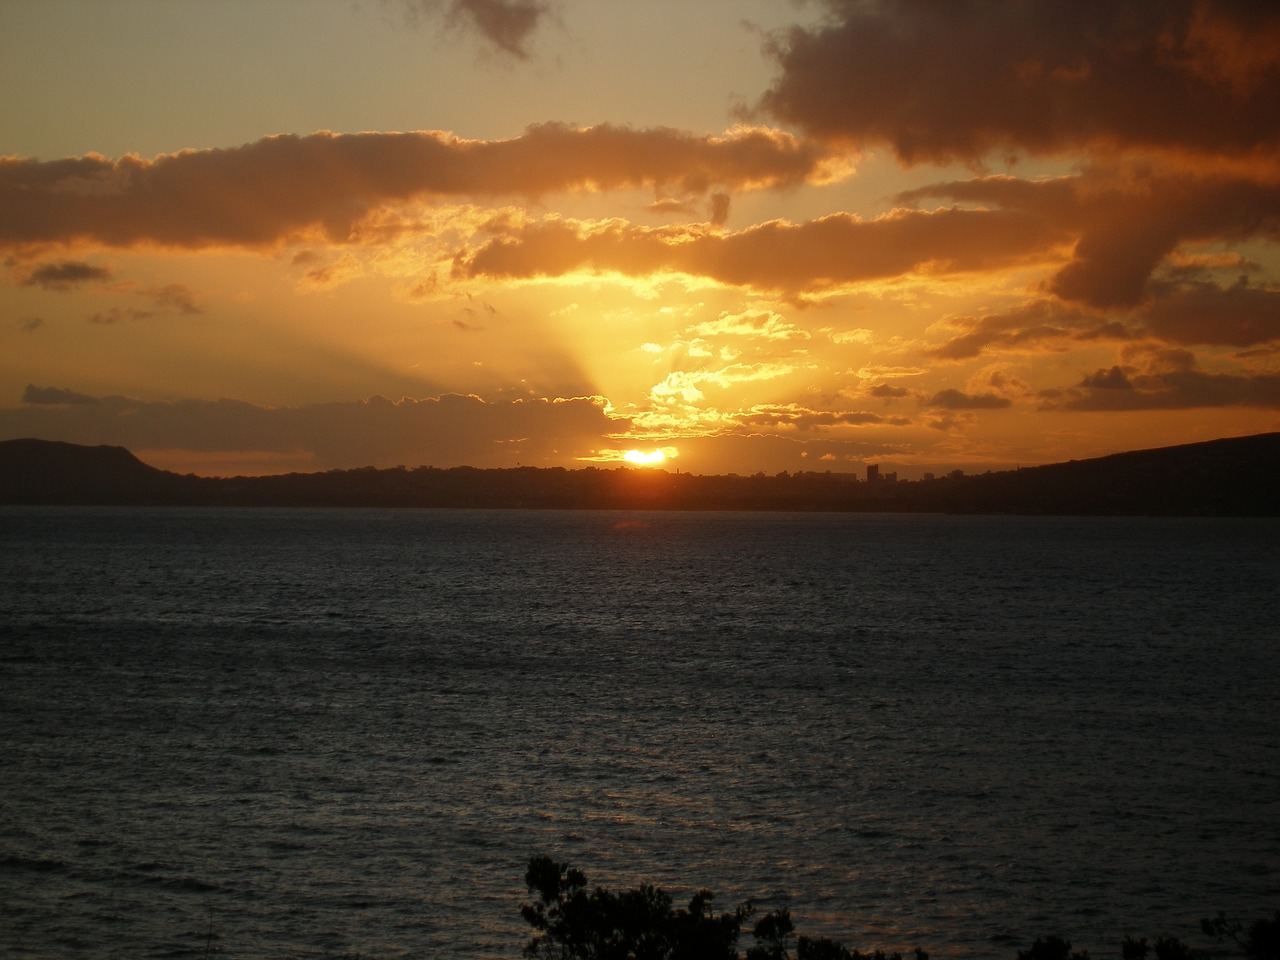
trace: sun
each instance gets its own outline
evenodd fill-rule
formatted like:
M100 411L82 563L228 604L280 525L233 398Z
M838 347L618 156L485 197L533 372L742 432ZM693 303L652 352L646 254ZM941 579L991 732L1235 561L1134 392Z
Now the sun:
M665 459L665 453L661 450L656 450L646 453L636 449L626 451L624 459L630 463L643 466L653 466L662 463Z

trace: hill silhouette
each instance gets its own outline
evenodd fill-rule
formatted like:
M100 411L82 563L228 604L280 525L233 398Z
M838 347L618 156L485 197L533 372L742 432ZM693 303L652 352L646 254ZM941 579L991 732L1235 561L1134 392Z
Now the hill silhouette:
M0 441L0 504L456 507L555 509L594 508L697 510L769 510L1051 514L1279 516L1280 432L1117 454L1100 458L983 474L904 482L852 483L849 475L812 473L742 476L706 476L624 467L478 469L474 468L365 468L279 476L216 478L174 474L148 466L123 447L82 445L33 439Z
M163 498L165 493L175 488L174 480L183 479L145 464L123 447L102 445L93 447L27 438L0 442L0 503L144 503Z

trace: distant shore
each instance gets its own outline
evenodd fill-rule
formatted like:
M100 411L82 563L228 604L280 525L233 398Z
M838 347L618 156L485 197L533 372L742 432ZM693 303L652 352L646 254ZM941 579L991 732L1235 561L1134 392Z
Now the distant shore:
M816 472L715 476L694 475L649 468L579 469L518 467L509 469L376 467L274 476L221 478L180 475L152 468L121 447L86 446L27 438L0 442L0 504L561 509L615 509L965 513L969 514L1257 516L1280 516L1280 432L1111 455L1107 457L970 476L956 475L919 481L861 480L852 474Z

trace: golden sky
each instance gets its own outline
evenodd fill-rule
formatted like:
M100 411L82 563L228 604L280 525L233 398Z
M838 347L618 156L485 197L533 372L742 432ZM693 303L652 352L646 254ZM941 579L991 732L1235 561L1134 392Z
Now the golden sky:
M159 0L0 1L0 435L125 445L153 465L210 475L375 466L575 466L622 463L628 451L665 452L664 467L700 473L814 470L987 470L1280 429L1280 7L1271 2L1010 0Z

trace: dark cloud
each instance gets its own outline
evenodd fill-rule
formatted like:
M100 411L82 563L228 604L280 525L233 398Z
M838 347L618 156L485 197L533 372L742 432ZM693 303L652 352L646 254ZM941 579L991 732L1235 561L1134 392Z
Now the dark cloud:
M0 436L34 436L80 443L121 445L134 449L176 449L196 451L263 451L295 456L304 450L318 469L406 465L501 467L518 461L528 465L559 464L617 444L611 435L629 429L630 421L608 417L601 401L591 398L486 402L474 396L444 395L435 398L392 401L378 396L362 402L318 404L287 408L266 407L235 400L151 402L122 397L96 398L62 388L28 385L23 395L24 407L0 410Z
M1081 382L1081 386L1090 389L1117 390L1132 390L1133 386L1127 375L1119 365L1113 365L1109 370L1098 370L1094 374L1086 375Z
M970 359L990 350L1013 351L1043 350L1046 342L1059 342L1071 337L1077 328L1088 320L1083 314L1048 298L1028 303L1005 313L951 318L946 321L948 326L966 331L927 351L931 355L950 360Z
M108 269L80 261L63 261L61 262L40 264L31 269L22 281L24 285L41 287L47 290L65 291L80 283L107 280L112 276Z
M90 323L106 325L110 325L125 321L134 321L148 319L155 315L153 311L143 310L135 308L123 309L116 306L103 311L96 311L87 318Z
M139 291L140 295L152 301L158 308L186 315L193 315L203 313L202 309L196 305L193 292L183 284L177 283L172 283L157 287L145 288Z
M1225 345L1246 347L1280 340L1280 290L1249 285L1247 278L1242 276L1236 284L1224 289L1213 283L1202 281L1176 286L1152 301L1142 315L1149 333L1163 340L1186 345Z
M667 129L636 130L606 125L582 129L560 124L542 124L511 140L466 141L441 132L281 135L231 149L192 150L148 160L131 155L114 160L94 155L48 162L0 156L0 247L82 242L114 247L154 245L193 249L223 246L270 247L303 232L318 230L335 243L382 239L376 223L367 238L359 230L363 220L387 205L417 198L535 196L553 192L647 187L693 195L722 190L784 187L830 176L831 151L778 131L741 128L716 138Z
M1131 376L1116 368L1086 376L1076 388L1043 392L1042 409L1074 411L1118 411L1237 407L1280 409L1280 374L1216 374L1195 370L1186 370Z
M1125 370L1132 369L1144 374L1153 375L1194 371L1198 366L1196 357L1191 351L1178 347L1173 347L1158 343L1138 342L1122 346L1120 353L1122 363L1132 365Z
M1148 283L1156 269L1183 243L1238 242L1256 238L1280 240L1280 177L1273 173L1251 177L1245 171L1180 169L1158 170L1144 164L1094 165L1073 176L1039 180L997 176L935 184L900 195L900 201L913 203L930 196L970 204L983 204L1045 222L1075 240L1070 261L1048 280L1047 289L1063 299L1099 308L1132 307L1149 295ZM1046 225L1045 236L1054 235Z
M529 58L528 44L540 25L551 16L551 4L536 0L406 0L410 13L443 17L445 22L463 31L476 33L501 53L523 60Z
M722 226L727 222L730 208L731 199L729 195L724 193L713 193L710 198L710 222L715 225Z
M18 329L25 333L33 333L46 323L41 317L24 317L15 322Z
M97 402L97 398L63 388L53 387L38 387L32 384L27 384L20 401L25 404L45 405L80 404L93 404Z
M531 0L454 0L449 9L450 16L471 24L496 47L508 54L523 59L528 58L527 43L541 21L548 15L549 5Z
M1250 181L1227 176L1200 175L1170 176L1153 173L1131 179L1118 180L1115 186L1083 194L1085 219L1072 261L1051 279L1049 289L1063 298L1103 307L1136 305L1148 294L1147 282L1158 265L1182 243L1216 240L1239 241L1258 236L1276 239L1280 226L1280 198L1275 183Z
M964 331L926 352L942 359L965 360L990 352L1040 352L1047 349L1064 350L1073 342L1108 340L1127 341L1145 337L1180 346L1206 345L1247 347L1280 342L1280 289L1253 285L1243 276L1226 288L1209 281L1152 284L1147 302L1111 321L1100 320L1096 313L1080 310L1046 297L1002 313L948 318L946 326Z
M889 399L895 399L904 397L909 395L910 391L906 388L902 387L897 387L887 384L879 384L871 387L867 392L870 396L878 398Z
M1012 403L1009 399L992 393L970 394L953 388L940 391L922 403L926 407L936 409L955 410L998 409L1010 407Z
M1203 0L1134 0L1120 4L1071 0L825 0L831 16L814 29L794 28L771 43L781 73L758 104L764 113L815 135L859 144L886 143L906 162L978 159L997 149L1049 154L1087 147L1110 148L1131 146L1241 155L1275 150L1280 133L1280 8L1276 4Z

